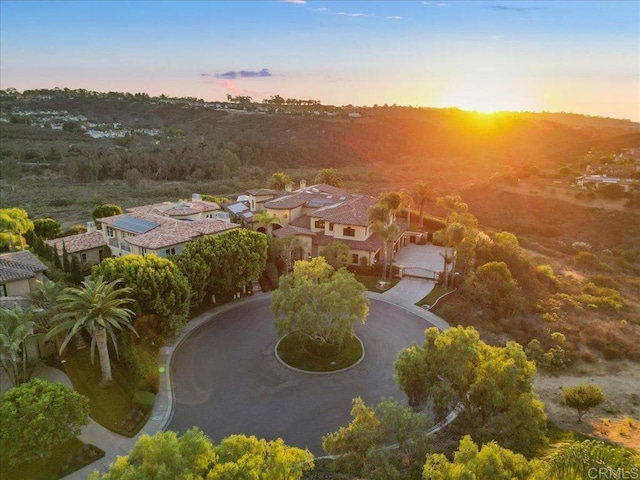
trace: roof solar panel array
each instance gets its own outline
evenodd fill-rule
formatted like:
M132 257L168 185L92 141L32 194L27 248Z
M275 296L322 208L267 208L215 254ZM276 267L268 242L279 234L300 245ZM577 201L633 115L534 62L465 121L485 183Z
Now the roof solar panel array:
M141 234L149 231L161 225L155 222L138 218L133 217L126 215L124 215L112 222L114 226L133 232Z

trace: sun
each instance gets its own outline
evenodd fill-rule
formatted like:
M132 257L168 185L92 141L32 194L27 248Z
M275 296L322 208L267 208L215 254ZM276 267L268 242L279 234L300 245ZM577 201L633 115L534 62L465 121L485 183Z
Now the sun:
M457 107L464 110L470 110L485 113L492 113L502 111L532 111L537 109L535 98L530 89L519 83L503 78L466 78L453 81L444 87L438 96L435 106L446 107Z

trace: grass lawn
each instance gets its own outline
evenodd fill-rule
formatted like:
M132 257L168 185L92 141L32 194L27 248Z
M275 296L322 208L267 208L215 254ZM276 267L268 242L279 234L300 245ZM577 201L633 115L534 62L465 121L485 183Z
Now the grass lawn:
M446 293L453 290L447 289L440 285L436 285L429 294L415 304L418 306L428 305L430 306L434 304L436 300Z
M52 456L44 461L31 463L14 467L10 467L6 461L0 461L0 478L5 479L52 480L56 480L65 476L105 456L104 451L92 445L85 444L76 438L74 438L54 448Z
M98 423L108 429L113 430L115 426L130 414L132 407L132 400L137 379L125 368L116 362L112 362L113 384L107 387L100 387L101 373L97 350L95 354L94 362L92 365L90 347L77 351L70 350L66 357L64 368L76 391L88 397L90 402L90 416Z
M284 337L278 345L277 352L282 361L295 368L302 370L313 372L329 372L341 370L354 364L361 358L364 352L361 342L355 336L346 341L343 350L334 356L323 357L311 355L304 347L303 337L296 333L292 333Z
M377 287L377 282L381 279L377 276L373 276L355 275L355 278L366 287L368 291L379 293L383 292L391 288L396 285L400 281L397 279L388 279L389 286L386 290L382 290Z

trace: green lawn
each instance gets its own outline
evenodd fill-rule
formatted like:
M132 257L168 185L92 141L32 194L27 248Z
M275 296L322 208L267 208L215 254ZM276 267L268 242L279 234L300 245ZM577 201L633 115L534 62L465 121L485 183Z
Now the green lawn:
M428 305L430 306L434 304L436 300L446 293L453 290L451 289L446 289L442 286L436 285L429 294L415 304L418 306Z
M0 478L9 480L14 479L43 480L56 480L65 476L105 456L104 451L92 445L85 444L76 438L74 438L54 448L52 456L45 461L10 467L6 461L0 461Z
M98 423L108 429L129 435L129 432L122 432L118 425L131 414L133 397L137 379L125 368L116 362L112 361L112 373L114 381L110 386L106 387L99 386L101 378L100 366L97 351L95 353L94 363L91 362L90 347L77 351L72 350L66 355L64 367L66 373L71 380L75 390L89 398L90 406L90 416ZM131 437L137 432L133 431Z
M361 342L355 336L346 341L343 350L334 356L315 356L309 353L304 347L304 338L295 332L284 337L278 346L278 354L283 361L292 367L311 372L328 372L341 370L356 363L363 356L363 350Z
M368 291L379 293L383 292L396 285L400 281L397 279L388 279L387 282L391 285L386 290L382 290L377 287L377 282L381 279L377 276L373 276L355 275L355 278L366 287Z

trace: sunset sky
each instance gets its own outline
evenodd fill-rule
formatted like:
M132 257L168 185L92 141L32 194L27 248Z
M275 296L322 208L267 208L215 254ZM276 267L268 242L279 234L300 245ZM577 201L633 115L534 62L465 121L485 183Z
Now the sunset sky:
M64 87L104 91L146 92L152 95L187 96L223 101L227 94L252 96L256 101L278 94L285 97L318 99L325 104L346 105L390 104L492 110L562 111L640 120L640 1L382 1L210 1L180 2L20 1L0 1L0 87L24 89Z

